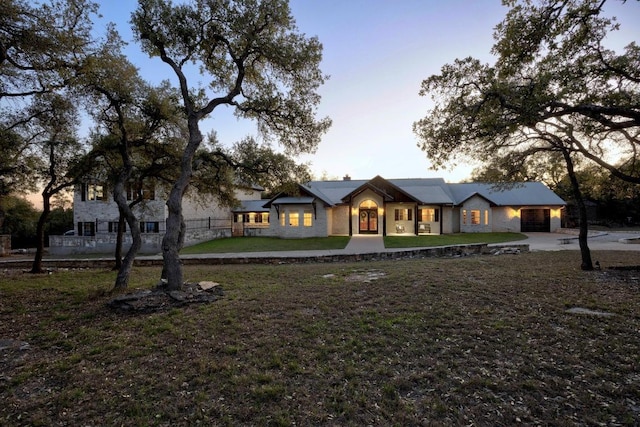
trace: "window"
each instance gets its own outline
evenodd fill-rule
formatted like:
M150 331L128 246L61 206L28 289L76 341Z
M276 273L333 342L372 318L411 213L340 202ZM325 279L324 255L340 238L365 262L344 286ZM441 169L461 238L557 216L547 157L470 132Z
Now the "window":
M420 214L420 221L423 222L439 222L439 209L429 208L422 208L424 209L420 209L419 216Z
M488 225L489 223L489 212L490 211L486 210L484 212L484 225Z
M108 232L111 233L117 233L119 228L119 226L118 228L119 222L117 221L112 221L108 223ZM126 231L126 223L125 221L123 231L127 232Z
M479 225L480 223L480 210L471 210L471 224L474 225Z
M310 227L312 226L312 222L313 216L311 211L309 211L305 210L304 212L303 225L306 227Z
M155 200L155 188L153 184L144 184L137 183L133 184L128 184L126 188L126 197L128 201L133 201L139 198L143 200Z
M95 184L83 184L81 191L82 192L81 197L81 201L89 201L106 200L105 195L105 188L103 185Z
M143 233L159 233L159 222L157 221L143 221L141 222L140 223L140 231Z
M289 212L289 226L294 227L298 227L299 225L299 213L297 212Z
M78 235L83 236L94 236L95 234L95 223L93 222L78 222Z
M462 224L467 224L467 211L468 210L464 209L462 211Z
M412 219L412 209L395 209L395 219L396 221L400 221L404 220L411 221Z
M286 222L285 221L285 212L282 212L280 215L280 226L284 227Z

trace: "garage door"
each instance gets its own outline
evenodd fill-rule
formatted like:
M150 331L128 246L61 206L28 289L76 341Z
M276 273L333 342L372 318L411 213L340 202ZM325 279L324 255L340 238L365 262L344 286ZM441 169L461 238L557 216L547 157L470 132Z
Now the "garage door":
M550 232L550 209L521 209L521 232Z

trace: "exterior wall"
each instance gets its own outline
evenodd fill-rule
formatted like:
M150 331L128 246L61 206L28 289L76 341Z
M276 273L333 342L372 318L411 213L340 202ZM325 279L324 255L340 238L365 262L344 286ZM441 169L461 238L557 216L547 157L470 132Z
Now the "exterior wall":
M378 210L378 226L377 235L383 235L384 231L384 223L386 214L382 197L370 190L365 190L354 198L352 202L350 219L351 217L352 233L355 235L359 234L359 205L366 200L372 200L377 204Z
M223 219L221 218L231 219L231 211L229 207L220 206L216 200L212 196L206 197L196 198L186 195L183 199L182 207L185 220L192 219L210 218Z
M250 189L237 189L236 192L235 197L239 200L260 200L261 198L261 192L260 190Z
M492 214L493 219L492 226L492 231L497 232L520 232L521 226L520 208L506 207L494 207Z
M73 206L75 236L50 236L50 253L57 255L91 253L108 253L115 249L117 234L115 230L110 232L109 223L117 223L119 216L118 209L109 190L105 188L103 200L83 200L82 187L78 186L74 191ZM213 198L196 200L187 194L183 200L183 213L187 227L185 234L185 245L190 245L217 238L231 236L231 212L230 208L220 206ZM157 188L154 200L147 200L135 206L133 210L138 220L142 222L158 222L156 229L149 232L143 232L141 253L158 253L161 249L161 243L164 233L166 214L165 193ZM95 236L78 236L78 223L92 223L95 230ZM256 196L259 200L260 192L256 190L240 191L236 194L239 200ZM127 250L133 240L129 232L124 234L124 249Z
M440 230L443 212L442 214L441 210L441 206L421 205L417 206L418 222L418 234L441 234ZM422 221L420 214L420 209L432 209L436 211L438 216L438 221Z
M561 228L561 224L562 208L546 206L524 206L520 207L493 207L493 218L492 231L497 232L521 232L521 209L550 209L550 231L555 232Z
M549 209L551 210L550 215L551 213L550 224L550 231L552 232L556 232L562 228L562 208L552 207Z
M415 225L417 212L416 211L416 204L412 203L390 203L385 205L386 219L386 235L415 235ZM408 218L395 220L395 209L407 210L412 212L410 221Z
M492 232L492 210L488 201L482 197L474 196L464 202L464 203L460 209L460 231L464 233L483 232ZM479 212L478 222L474 224L472 220L473 212ZM465 216L465 210L466 212L466 219Z
M442 207L442 234L447 234L456 233L460 232L460 217L458 208L448 207Z
M322 206L316 206L316 210L309 204L292 204L288 205L279 205L279 212L281 216L284 212L284 226L280 217L274 205L270 211L270 227L273 231L273 235L283 238L297 238L324 237L328 237L328 222L327 215L330 210L326 209ZM312 226L304 226L304 212L310 212L312 216ZM298 226L291 225L292 221L292 213L298 213Z
M82 200L81 188L77 187L74 192L73 205L74 230L78 233L78 222L91 222L96 223L96 234L108 233L108 222L116 222L119 220L119 212L116 204L113 200L112 194L108 189L105 195L105 200ZM162 193L158 192L155 200L147 200L135 206L133 210L139 221L153 221L164 222L165 218L165 203L162 197Z
M349 236L349 222L351 218L350 210L349 206L345 205L341 205L330 209L329 234L332 235L338 235Z

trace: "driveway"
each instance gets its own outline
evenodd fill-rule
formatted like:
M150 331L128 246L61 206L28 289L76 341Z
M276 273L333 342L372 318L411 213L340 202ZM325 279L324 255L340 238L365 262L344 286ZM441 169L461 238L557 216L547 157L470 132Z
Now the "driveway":
M588 245L591 250L607 250L640 251L640 232L604 232L600 233L595 233L588 238ZM530 251L537 251L542 250L549 251L572 250L579 250L577 234L559 233L524 233L529 237L525 240L518 241L518 243L529 244ZM639 239L634 243L622 243L623 239Z

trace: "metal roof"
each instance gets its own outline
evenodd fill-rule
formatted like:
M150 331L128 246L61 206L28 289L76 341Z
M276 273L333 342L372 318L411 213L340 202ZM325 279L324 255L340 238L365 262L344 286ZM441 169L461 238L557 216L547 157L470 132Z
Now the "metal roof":
M449 184L449 187L455 199L455 204L460 204L475 195L479 195L483 197L498 206L557 206L566 204L563 200L547 187L543 184L539 182L520 182L522 183L504 184L476 183Z
M268 212L270 208L264 207L266 200L242 200L240 206L232 209L232 211L237 213L248 212Z
M509 184L473 183L453 184L447 183L441 178L413 178L409 179L393 179L385 180L421 204L454 205L459 205L474 195L479 195L497 206L558 206L565 205L564 201L542 183L536 182L530 182ZM345 197L362 187L370 185L372 181L384 179L378 176L371 180L354 180L312 181L300 186L303 193L310 195L294 197L284 195L273 198L268 204L305 204L312 203L315 197L330 206L342 204Z

